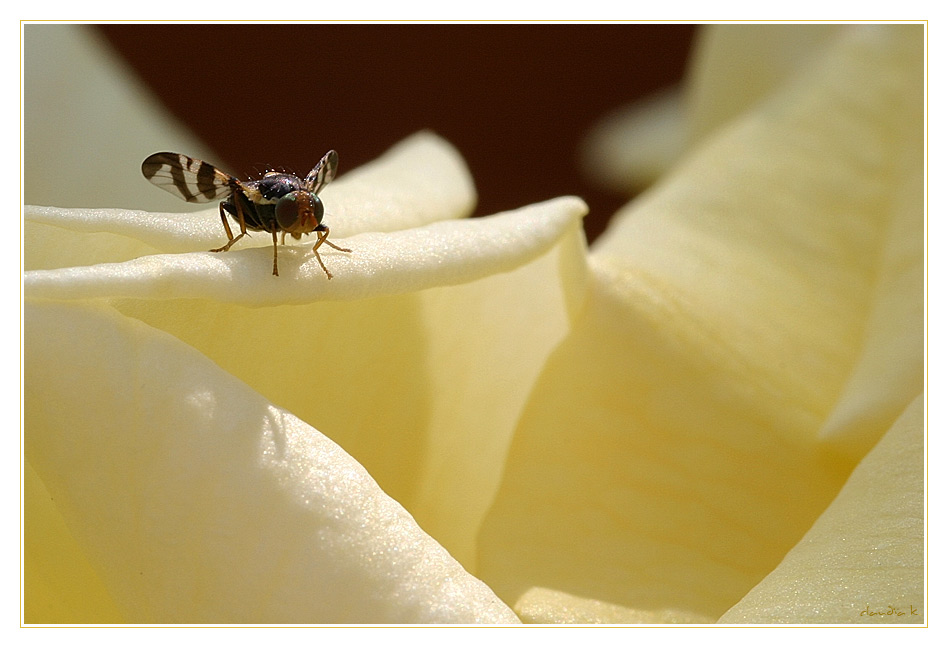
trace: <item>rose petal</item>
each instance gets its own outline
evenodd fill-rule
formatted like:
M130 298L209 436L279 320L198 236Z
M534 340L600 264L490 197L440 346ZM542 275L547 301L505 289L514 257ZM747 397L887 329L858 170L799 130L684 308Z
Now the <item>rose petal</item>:
M491 273L474 282L370 299L341 302L315 301L305 305L250 309L234 304L195 299L153 300L125 299L114 302L123 312L173 333L279 404L333 436L446 547L470 569L474 569L474 537L497 486L513 427L527 392L550 349L562 338L584 295L586 251L578 219L586 208L576 199L563 199L508 215L520 223L485 231L485 241L462 236L480 255L499 238L522 238L540 257L508 273ZM527 327L532 333L526 340L515 333Z
M70 529L128 622L148 623L514 623L517 618L416 525L406 511L385 495L362 467L329 440L291 414L272 405L199 354L169 336L101 307L28 304L25 315L26 454L56 501Z
M323 431L361 462L386 491L409 509L422 525L471 570L475 569L474 537L499 481L509 441L526 396L551 349L562 339L585 296L585 244L576 210L570 224L559 231L560 240L535 259L508 273L491 273L475 281L359 300L325 301L259 308L203 299L125 299L114 302L121 312L175 335L268 398ZM520 222L525 237L537 234L529 220ZM490 235L481 248L494 243Z
M97 624L122 623L122 616L101 580L70 532L53 498L29 462L25 460L23 478L23 554L23 618L26 623L56 622L66 624Z
M780 418L762 405L755 409L752 395L763 401L766 394L723 374L719 354L700 334L680 327L676 307L657 290L631 303L612 286L620 279L593 265L593 287L584 312L541 373L514 436L499 491L478 538L478 574L511 606L527 591L538 586L627 608L648 619L687 615L715 620L774 568L837 493L848 467L829 461L814 443L791 434L793 421Z
M672 610L664 610L657 612L649 612L629 608L603 601L592 599L586 599L563 592L544 588L532 588L521 596L514 608L523 623L540 624L705 624L713 623L715 619L687 612Z
M866 318L860 354L833 410L822 425L820 436L838 450L854 459L864 456L904 407L924 386L924 318L925 259L923 254L925 219L923 170L919 162L923 157L920 138L905 137L905 153L897 162L901 181L890 202L891 218L879 258L869 312ZM916 123L917 132L922 133L922 123Z
M424 459L415 474L415 489L405 503L421 525L474 574L476 570L476 537L502 477L510 441L525 402L549 354L565 336L585 301L587 281L586 248L581 228L575 228L564 236L559 245L538 259L511 273L498 274L472 283L417 292L422 321L427 416L425 442L420 455ZM374 370L374 379L387 383L386 372ZM399 372L399 365L391 365L387 372Z
M813 65L819 65L820 59L826 56L826 49L844 28L839 25L810 23L786 25L763 24L753 25L709 25L700 29L689 66L687 137L690 143L696 143L748 110L790 78Z
M853 472L840 494L775 570L719 620L723 623L925 623L924 498L924 399L918 396L882 439Z
M822 54L825 46L839 32L839 25L704 25L698 31L684 86L666 89L643 101L638 101L607 116L595 127L585 143L584 164L591 176L607 187L624 192L639 191L660 178L689 149L739 115Z
M272 248L148 256L121 263L28 272L23 280L28 299L82 299L128 297L152 299L208 299L252 305L306 303L319 299L360 299L470 281L490 274L512 270L550 249L586 212L585 204L578 198L565 197L487 218L441 222L418 228L388 233L369 233L333 242L353 249L349 254L321 247L321 256L335 277L329 282L311 251L311 245L280 246L281 277L271 276Z
M622 210L593 250L596 257L624 274L620 284L633 301L635 290L662 290L690 317L697 332L716 342L738 382L751 372L758 377L752 389L768 396L755 402L758 409L772 403L775 416L795 418L804 436L825 423L849 379L857 391L874 380L894 395L860 419L844 401L824 435L850 440L850 462L873 444L917 391L921 373L921 312L922 206L918 192L922 168L922 26L870 27L845 31L826 60L713 139L651 193ZM879 339L911 320L911 326L885 343ZM846 398L861 404L874 397L864 391ZM864 423L861 437L847 424L855 419ZM896 382L907 374L911 379L904 389ZM888 362L884 378L873 370ZM860 362L867 368L850 377Z
M891 302L899 272L875 287L887 259L910 260L907 283L911 285L922 250L915 228L895 234L905 218L923 219L917 202L902 200L918 185L923 34L920 26L872 27L847 31L824 61L697 149L675 173L621 213L594 249L591 293L586 310L542 372L514 438L501 488L479 538L478 572L508 604L538 586L657 615L681 611L718 618L778 564L837 493L856 460L820 441L819 434L861 357L878 357L864 348L863 334L873 312L895 311L903 324L918 307L917 287ZM893 405L906 395L905 384L892 384L903 372L893 370L881 378L891 396L864 432L873 439L892 422ZM914 368L920 341L916 326L889 346Z
M687 141L686 113L681 88L677 86L663 91L647 99L621 109L603 119L593 130L583 144L583 165L588 174L606 187L628 193L640 190L652 183L672 167L685 150Z
M430 132L422 131L402 141L376 160L343 175L326 187L320 195L326 205L326 222L336 236L346 237L365 232L390 232L422 226L442 220L463 218L472 214L476 201L476 191L466 163L457 150L444 139Z
M147 186L140 173L141 160L150 153L162 150L179 150L198 157L206 157L209 150L158 104L90 25L46 24L23 25L23 129L24 137L23 164L24 202L31 204L95 207L115 207L132 205L147 209L161 209L170 196Z

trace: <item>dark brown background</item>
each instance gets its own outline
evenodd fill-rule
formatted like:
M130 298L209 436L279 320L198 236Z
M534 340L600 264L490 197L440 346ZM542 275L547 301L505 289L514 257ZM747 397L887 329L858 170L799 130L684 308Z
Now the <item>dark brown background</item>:
M680 80L695 30L692 25L636 24L582 25L419 24L199 25L114 25L98 27L172 112L222 157L214 162L233 174L246 177L266 165L306 173L325 150L338 149L343 172L374 158L401 139L421 129L432 129L455 145L469 164L479 192L478 215L490 214L566 194L581 195L592 208L585 225L591 240L603 229L610 215L630 197L605 192L584 178L578 166L580 141L593 125L609 111Z

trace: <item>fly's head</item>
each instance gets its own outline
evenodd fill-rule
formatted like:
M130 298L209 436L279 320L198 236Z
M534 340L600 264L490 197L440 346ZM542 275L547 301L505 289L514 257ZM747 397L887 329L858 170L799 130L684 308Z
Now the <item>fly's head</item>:
M320 228L324 213L324 207L320 198L313 193L300 189L286 194L278 199L275 209L275 215L280 228L297 238L301 235L313 232Z

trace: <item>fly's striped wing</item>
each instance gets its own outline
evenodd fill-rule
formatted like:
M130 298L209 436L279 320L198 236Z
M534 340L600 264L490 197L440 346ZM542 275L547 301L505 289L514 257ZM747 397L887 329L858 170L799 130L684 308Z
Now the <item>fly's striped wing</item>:
M153 154L142 162L142 173L151 183L189 202L202 203L225 197L230 193L234 184L240 184L236 179L205 162L178 153L163 152Z
M305 186L311 193L316 194L335 177L338 166L338 156L335 150L331 150L326 153L309 174L305 177Z

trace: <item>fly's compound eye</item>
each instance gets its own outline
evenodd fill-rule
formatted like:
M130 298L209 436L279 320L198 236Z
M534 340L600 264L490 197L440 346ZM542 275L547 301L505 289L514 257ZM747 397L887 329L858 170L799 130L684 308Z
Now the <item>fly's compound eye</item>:
M321 222L324 211L323 205L318 197L306 191L298 190L285 195L278 200L275 209L275 216L280 227L284 230L291 232L312 232Z

